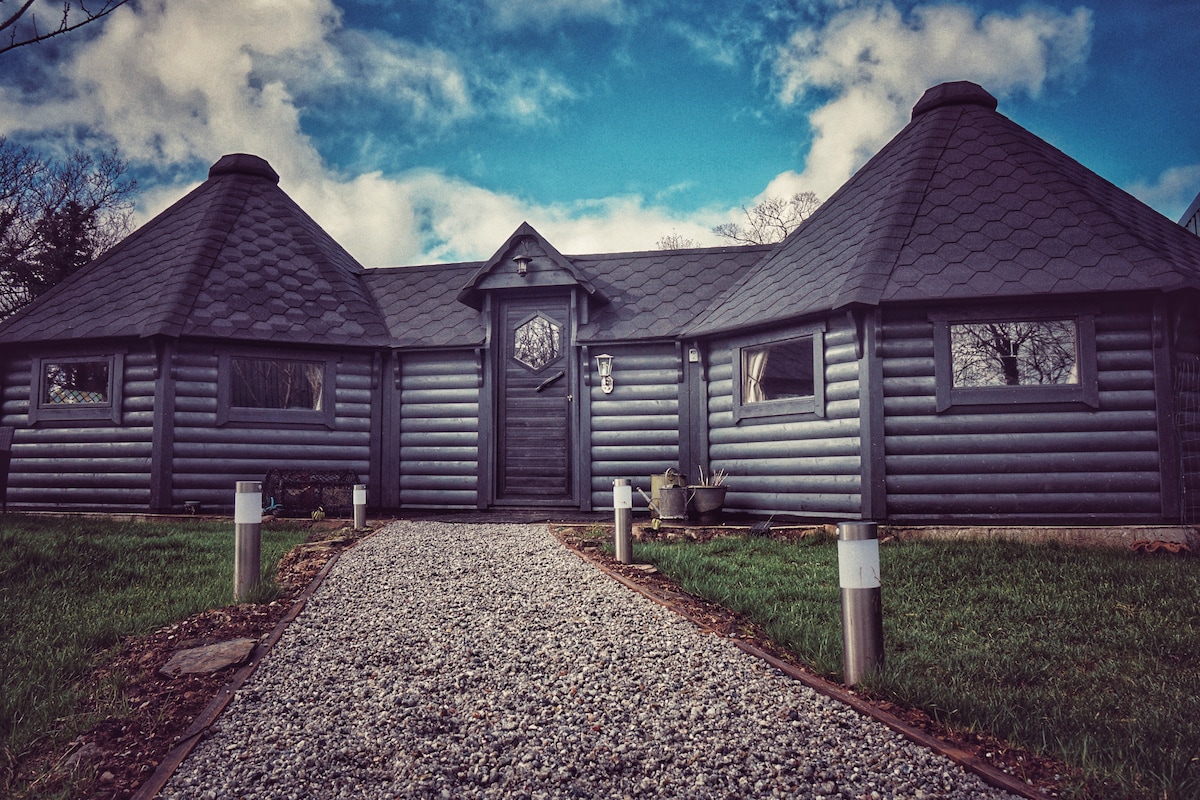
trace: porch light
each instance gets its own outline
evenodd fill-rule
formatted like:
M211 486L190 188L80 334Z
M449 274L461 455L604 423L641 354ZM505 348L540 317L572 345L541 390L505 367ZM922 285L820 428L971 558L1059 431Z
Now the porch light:
M606 394L611 393L614 387L614 381L612 376L613 356L609 354L600 354L595 357L600 378L602 391Z
M529 255L527 242L522 240L520 250L511 260L517 264L517 274L523 277L527 275L529 266L533 258Z

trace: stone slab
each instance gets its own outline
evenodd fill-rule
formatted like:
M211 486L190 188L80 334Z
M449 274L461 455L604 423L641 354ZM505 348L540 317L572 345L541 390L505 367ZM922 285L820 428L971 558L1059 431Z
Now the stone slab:
M258 640L248 638L242 638L205 646L177 651L159 671L170 678L185 674L212 673L227 667L246 663Z

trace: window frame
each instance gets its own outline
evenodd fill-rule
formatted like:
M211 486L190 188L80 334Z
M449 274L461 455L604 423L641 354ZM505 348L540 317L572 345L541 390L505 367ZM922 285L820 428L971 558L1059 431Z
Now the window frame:
M1007 306L985 309L931 312L928 317L933 324L934 357L937 412L942 412L957 406L967 406L1066 403L1082 404L1094 408L1099 407L1098 376L1095 325L1095 310L1090 308L1051 308L1045 305L1032 306ZM1073 384L960 387L953 386L953 361L950 330L952 325L998 322L1045 322L1071 320L1076 324L1078 382Z
M301 354L279 351L258 350L254 351L221 352L218 357L218 382L217 425L222 426L229 424L245 424L334 428L336 424L336 357L316 354ZM320 410L293 408L261 408L234 406L232 402L233 386L233 359L248 359L321 364L323 369L322 406Z
M28 414L30 424L52 421L99 421L120 424L123 400L124 372L124 353L111 351L102 353L94 352L87 353L47 354L31 357L31 392ZM48 403L43 400L46 389L46 366L50 364L75 364L79 363L106 363L108 368L108 380L107 401L100 403Z
M743 420L770 417L802 415L825 417L824 336L827 328L823 322L743 337L731 342L732 370L732 411L735 424ZM748 403L743 400L743 351L778 345L810 337L811 341L813 362L813 394L805 397L768 400Z

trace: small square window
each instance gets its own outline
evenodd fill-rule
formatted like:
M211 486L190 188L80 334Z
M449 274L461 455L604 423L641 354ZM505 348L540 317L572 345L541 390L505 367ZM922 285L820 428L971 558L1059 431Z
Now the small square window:
M971 405L1052 402L1084 402L1094 407L1098 405L1098 388L1096 377L1094 315L1025 317L1015 315L997 316L954 317L944 314L933 314L937 409L944 410L954 405Z
M41 420L106 420L120 422L120 392L123 358L119 355L96 356L42 357L33 360L33 375L35 382L32 391L29 416L32 423Z
M823 374L823 331L809 327L786 337L770 340L745 340L734 348L734 386L733 395L735 420L752 417L805 413L824 415Z

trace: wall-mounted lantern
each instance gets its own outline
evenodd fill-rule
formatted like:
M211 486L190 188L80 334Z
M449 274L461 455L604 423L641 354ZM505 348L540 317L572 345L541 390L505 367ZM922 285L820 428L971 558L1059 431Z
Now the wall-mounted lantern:
M612 375L613 356L609 354L601 354L596 356L596 361L598 370L601 380L601 386L602 390L605 394L612 393L614 386L614 381Z
M511 260L517 264L517 274L523 278L527 275L530 264L533 260L528 251L528 242L525 240L521 240L520 251Z

